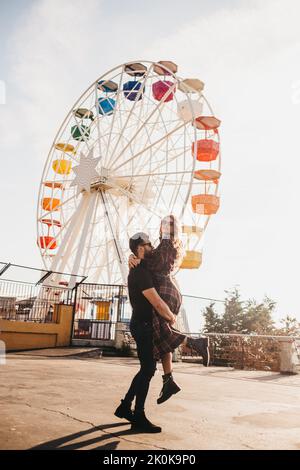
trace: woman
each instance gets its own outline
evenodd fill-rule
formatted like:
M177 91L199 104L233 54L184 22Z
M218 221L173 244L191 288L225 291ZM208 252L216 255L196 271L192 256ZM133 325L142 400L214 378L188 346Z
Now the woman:
M166 303L175 316L179 313L182 302L182 297L175 280L173 277L174 273L180 266L184 252L180 236L180 226L178 220L172 215L163 218L160 227L160 244L149 254L145 260L147 268L152 274L155 287L159 295ZM153 309L153 354L155 359L161 359L164 372L163 379L163 386L157 402L159 404L164 402L172 395L180 391L180 387L175 382L172 375L172 352L181 344L185 344L196 351L203 356L203 363L206 367L209 363L208 338L200 338L196 339L188 337L177 330L166 320ZM130 268L135 266L141 261L131 254L129 262Z

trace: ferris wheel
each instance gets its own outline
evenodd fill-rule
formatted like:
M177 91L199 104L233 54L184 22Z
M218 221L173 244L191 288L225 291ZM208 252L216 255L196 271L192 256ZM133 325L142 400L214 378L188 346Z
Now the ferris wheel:
M211 215L216 213L219 207L218 185L220 176L220 145L218 128L220 124L203 93L204 83L196 78L181 79L177 74L177 65L170 61L138 61L120 65L101 76L83 93L67 115L56 135L48 156L42 176L38 200L37 220L38 244L45 267L50 270L88 276L89 282L112 284L126 283L127 274L128 238L138 231L148 232L153 242L157 241L160 221L163 216L171 213L180 218L185 239L186 254L181 269L198 268L201 264L201 246L204 231Z

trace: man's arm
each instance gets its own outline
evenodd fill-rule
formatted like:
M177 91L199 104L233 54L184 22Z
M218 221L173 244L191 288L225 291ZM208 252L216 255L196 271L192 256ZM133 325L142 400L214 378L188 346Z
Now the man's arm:
M176 321L175 315L173 314L168 306L160 296L155 288L148 288L150 289L143 290L142 293L151 304L157 312L157 313L168 321L172 323Z

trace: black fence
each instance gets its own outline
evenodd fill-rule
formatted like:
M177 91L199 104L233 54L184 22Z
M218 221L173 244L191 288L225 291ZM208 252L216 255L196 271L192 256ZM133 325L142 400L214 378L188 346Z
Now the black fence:
M119 322L129 325L131 313L126 287L122 285L108 285L88 283L83 283L77 286L76 293L74 310L75 310L74 320L73 339L115 340L116 327L116 323Z

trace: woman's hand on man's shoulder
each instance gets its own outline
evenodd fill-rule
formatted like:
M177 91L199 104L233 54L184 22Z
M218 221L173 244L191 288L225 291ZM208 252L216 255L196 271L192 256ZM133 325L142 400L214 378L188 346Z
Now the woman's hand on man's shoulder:
M128 259L128 265L129 269L134 268L140 264L141 260L138 258L133 254L131 254Z

